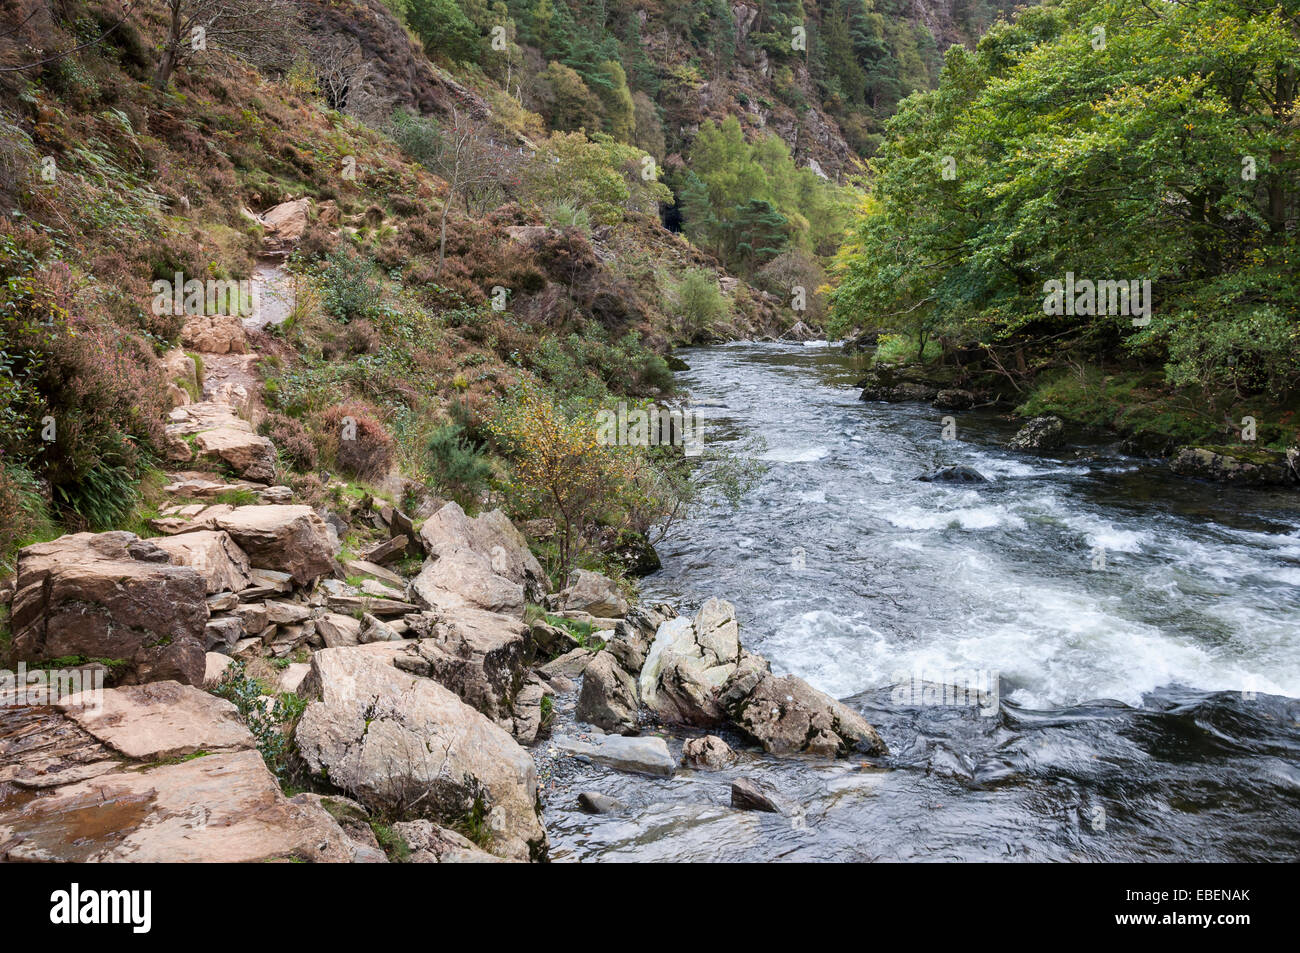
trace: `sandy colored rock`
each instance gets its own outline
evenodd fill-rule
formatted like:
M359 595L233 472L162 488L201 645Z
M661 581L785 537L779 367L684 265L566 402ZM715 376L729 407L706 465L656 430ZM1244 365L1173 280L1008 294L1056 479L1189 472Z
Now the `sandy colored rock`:
M434 680L410 675L366 651L370 647L321 650L313 655L307 683L322 699L309 705L294 735L308 770L375 811L408 820L423 818L446 824L463 817L480 801L493 837L491 851L499 856L525 860L545 854L546 835L536 811L537 781L533 759L503 730Z
M84 694L71 696L60 701L58 707L84 730L110 748L134 760L154 761L191 754L201 749L211 751L254 747L254 739L240 719L234 705L199 688L170 681L104 690L99 710L87 706Z
M206 581L208 594L226 591L238 592L250 585L248 557L227 533L220 531L200 531L153 540L155 544L170 555L172 564L193 567Z
M113 672L119 685L172 679L188 684L201 684L205 673L205 630L208 614L205 579L189 567L171 565L169 554L154 543L123 531L102 534L80 533L24 548L17 557L17 587L12 606L13 658L29 662L65 657L120 660Z

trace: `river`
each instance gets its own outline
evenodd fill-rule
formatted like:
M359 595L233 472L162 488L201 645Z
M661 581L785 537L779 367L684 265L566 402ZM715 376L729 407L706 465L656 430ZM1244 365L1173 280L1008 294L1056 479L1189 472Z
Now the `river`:
M680 353L690 367L678 376L706 420L706 441L716 445L762 436L767 473L739 506L709 506L659 547L664 569L643 581L643 595L691 609L713 594L736 604L744 645L865 713L892 748L888 760L823 763L748 753L735 768L653 780L571 763L546 778L547 819L557 859L664 860L1300 860L1300 508L1292 492L1231 489L1178 479L1158 464L1126 457L1104 442L1075 443L1048 457L1025 456L1001 449L1017 425L993 412L954 413L955 439L944 439L944 413L922 404L890 405L857 401L862 362L826 345L735 344ZM729 781L742 773L764 777L806 807L795 819L728 810ZM599 790L631 805L623 814L589 818L571 808L578 790ZM921 483L916 477L952 463L974 467L988 484ZM954 699L937 687L947 683L971 693Z

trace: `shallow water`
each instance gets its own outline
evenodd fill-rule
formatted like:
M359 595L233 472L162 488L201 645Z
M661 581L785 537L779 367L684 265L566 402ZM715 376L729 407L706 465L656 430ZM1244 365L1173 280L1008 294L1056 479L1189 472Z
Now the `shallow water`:
M665 568L644 582L644 595L690 608L714 594L736 603L745 645L836 697L851 699L881 731L894 755L873 765L782 760L750 753L736 769L653 781L563 761L548 778L547 817L558 857L626 859L1295 859L1300 857L1300 564L1300 514L1295 493L1229 489L1186 481L1104 445L1073 444L1052 457L1023 456L1000 449L1016 424L988 412L954 413L958 440L943 440L944 412L921 404L889 405L857 401L860 364L826 346L732 345L683 353L691 369L679 375L706 419L706 441L720 443L761 434L769 471L740 507L712 507L659 547ZM765 776L807 807L804 818L756 817L727 809L729 781L739 773ZM571 811L572 796L584 788L614 794L631 805L622 815L592 818ZM918 482L915 477L951 463L974 467L992 481L981 485ZM921 689L925 682L955 684L976 693L973 704L942 704Z

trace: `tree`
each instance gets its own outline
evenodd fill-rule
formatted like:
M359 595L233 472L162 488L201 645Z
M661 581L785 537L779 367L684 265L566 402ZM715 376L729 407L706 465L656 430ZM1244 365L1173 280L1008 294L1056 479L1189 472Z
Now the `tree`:
M159 89L167 89L174 71L198 52L204 50L215 41L237 49L247 49L268 44L286 46L288 41L288 28L296 19L296 9L281 0L165 0L167 30L154 78L154 86Z
M393 130L394 137L410 154L447 183L448 192L440 214L440 242L437 275L441 275L445 260L448 215L458 197L464 199L468 211L470 197L484 190L498 187L509 177L510 153L492 142L489 129L484 123L465 112L453 108L449 121L440 127L431 120L402 114L397 117Z

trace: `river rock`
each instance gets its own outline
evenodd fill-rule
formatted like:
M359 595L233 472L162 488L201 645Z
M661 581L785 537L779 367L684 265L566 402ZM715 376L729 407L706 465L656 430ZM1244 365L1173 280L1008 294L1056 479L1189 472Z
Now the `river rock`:
M988 479L975 469L965 466L948 466L916 478L920 482L969 483L989 483Z
M679 617L661 625L640 674L639 685L642 702L663 721L707 727L724 723L726 715L717 697L717 692L733 673L740 656L739 629L734 608L729 602L712 598L705 602L693 620Z
M434 624L431 637L419 640L409 645L406 652L396 658L395 665L404 671L434 679L486 716L510 729L513 705L524 684L534 652L527 625L515 617L472 609L462 609Z
M1056 415L1045 415L1030 419L1009 441L1008 448L1013 450L1034 452L1052 449L1061 445L1064 441L1064 422Z
M936 408L948 410L965 410L971 408L977 402L978 398L973 392L958 388L942 389L936 395L933 403Z
M595 815L616 814L627 810L627 805L615 798L596 792L581 792L578 797L578 808L585 813Z
M602 650L586 667L582 674L582 686L575 713L578 721L592 724L608 732L627 733L636 730L639 706L636 680L626 672L610 652Z
M612 580L600 573L579 568L571 573L568 586L558 594L558 605L561 611L583 611L600 618L620 618L628 611L628 603Z
M689 739L684 743L682 757L682 766L712 770L717 770L725 767L735 760L735 752L720 738L714 735L708 735L703 737Z
M770 673L760 679L753 689L731 705L729 713L733 722L771 753L781 755L804 753L827 757L844 756L854 752L872 755L888 755L888 749L874 728L860 715L795 676L774 677Z
M452 824L478 808L483 810L493 837L490 852L503 857L525 860L545 856L546 835L536 811L537 783L534 761L506 732L434 680L405 673L367 650L373 647L325 649L312 655L312 670L302 689L321 698L308 706L294 734L309 773L358 800L370 810L406 820L425 819Z
M583 739L568 737L556 738L553 743L558 750L567 755L585 758L620 770L669 777L675 772L676 764L664 739L656 736L630 737L618 735L592 735Z
M118 685L172 679L190 685L202 684L205 673L205 631L208 614L206 580L191 567L171 565L169 554L152 542L126 532L75 534L20 549L17 561L16 591L12 602L13 658L31 663L64 657L120 660L112 670Z
M789 815L797 813L798 805L781 795L774 785L764 780L746 777L733 780L731 787L731 806L740 810L756 811Z
M1285 453L1262 449L1238 447L1183 447L1170 463L1171 470L1180 475L1236 485L1257 486L1271 486L1288 485L1297 482L1297 473L1292 467Z

